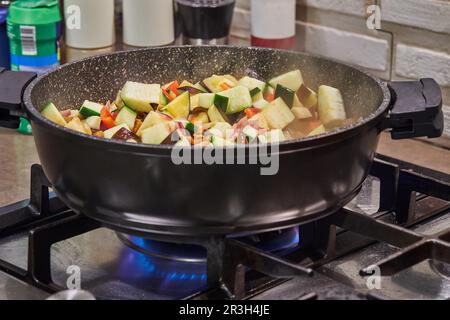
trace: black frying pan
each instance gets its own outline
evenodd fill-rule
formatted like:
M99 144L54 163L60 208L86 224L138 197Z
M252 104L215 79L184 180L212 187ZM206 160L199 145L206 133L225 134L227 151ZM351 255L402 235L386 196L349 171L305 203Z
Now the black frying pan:
M410 82L386 83L358 69L336 62L302 53L266 49L206 46L202 47L170 47L123 52L91 58L63 66L35 80L27 87L23 97L26 112L31 122L38 153L44 170L58 196L71 208L120 231L139 234L151 233L200 236L263 231L290 226L331 214L349 202L358 192L369 171L382 129L390 129L394 139L422 136L436 137L441 135L443 128L442 100L440 90L434 80L426 79ZM341 89L349 116L364 118L361 122L322 135L305 139L283 142L272 156L279 155L279 172L274 175L264 176L260 174L260 165L175 165L171 160L171 146L135 144L102 139L74 132L56 125L41 116L39 110L50 101L62 108L80 105L84 99L99 101L111 100L127 80L162 83L175 79L197 81L213 74L230 73L241 77L246 69L253 70L265 79L300 67L308 87L316 88L321 83Z

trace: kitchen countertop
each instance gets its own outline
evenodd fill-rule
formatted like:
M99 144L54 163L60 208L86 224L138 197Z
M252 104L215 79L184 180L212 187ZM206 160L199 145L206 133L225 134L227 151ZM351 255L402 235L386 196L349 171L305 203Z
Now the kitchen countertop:
M39 160L34 143L33 137L20 134L13 130L0 128L0 160L2 164L0 167L0 206L16 202L25 199L29 197L30 179L30 168L32 164L39 163ZM402 140L394 141L390 139L388 134L382 134L378 151L383 154L437 170L450 174L450 151L416 140Z

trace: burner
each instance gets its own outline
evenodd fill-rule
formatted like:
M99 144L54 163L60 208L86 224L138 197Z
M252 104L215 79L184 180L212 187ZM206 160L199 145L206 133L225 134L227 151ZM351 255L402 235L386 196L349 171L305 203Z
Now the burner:
M435 272L444 278L450 280L450 264L448 264L438 261L432 260L430 260L428 261L430 266L433 270Z
M186 244L181 244L158 241L118 233L118 237L127 245L133 249L149 256L165 259L181 262L196 263L202 263L206 262L206 249L205 249L198 245Z
M128 246L140 252L150 256L175 261L187 263L206 263L206 249L198 245L188 244L179 244L159 241L118 233L118 237ZM239 239L240 241L265 251L276 253L297 247L299 243L299 234L298 227L248 236Z

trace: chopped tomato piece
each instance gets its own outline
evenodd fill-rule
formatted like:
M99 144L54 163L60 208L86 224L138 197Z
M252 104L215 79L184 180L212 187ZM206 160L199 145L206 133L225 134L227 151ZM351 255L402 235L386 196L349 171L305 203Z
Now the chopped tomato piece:
M173 97L169 94L167 90L163 89L162 90L162 91L164 95L169 101L172 101L173 99Z
M177 96L180 94L178 90L179 86L179 84L177 80L175 80L169 87L168 89L172 92Z
M246 108L244 111L247 117L247 118L251 118L258 113L262 111L261 110L253 107L251 108Z
M108 129L114 127L115 125L115 121L108 108L106 106L102 108L100 115L102 124L104 124Z

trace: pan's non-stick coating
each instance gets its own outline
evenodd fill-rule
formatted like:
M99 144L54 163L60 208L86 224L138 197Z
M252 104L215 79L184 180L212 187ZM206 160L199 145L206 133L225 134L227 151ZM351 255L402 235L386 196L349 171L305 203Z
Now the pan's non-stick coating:
M271 50L225 47L168 47L156 50L142 50L102 56L69 65L45 77L38 83L33 91L32 100L33 104L39 108L45 105L49 101L53 101L59 108L79 107L83 100L88 99L95 101L105 101L114 99L118 91L127 80L150 83L166 83L175 79L185 79L195 82L199 81L213 74L224 74L229 73L239 77L243 76L246 70L254 70L262 79L267 80L274 76L299 68L301 69L306 84L315 91L321 83L339 88L343 94L349 114L353 116L366 116L375 111L383 101L383 94L377 82L356 69L327 60L307 55Z
M265 49L205 46L201 47L172 47L131 51L91 58L63 66L33 82L25 93L25 105L32 124L37 148L43 168L58 195L72 208L121 231L140 234L156 233L197 236L243 232L254 232L284 227L317 218L335 211L344 205L357 193L368 172L375 153L382 122L387 112L390 96L386 85L377 79L357 69L329 60L300 53ZM321 83L339 88L342 92L349 116L364 117L362 122L318 137L284 143L280 147L278 174L271 176L261 176L260 165L175 165L170 158L170 147L118 142L83 135L55 125L42 117L38 111L51 100L61 109L72 107L78 108L84 99L99 101L113 100L126 80L165 83L174 79L197 81L214 74L230 73L239 77L249 69L255 71L263 80L297 68L301 68L306 84L315 90Z

